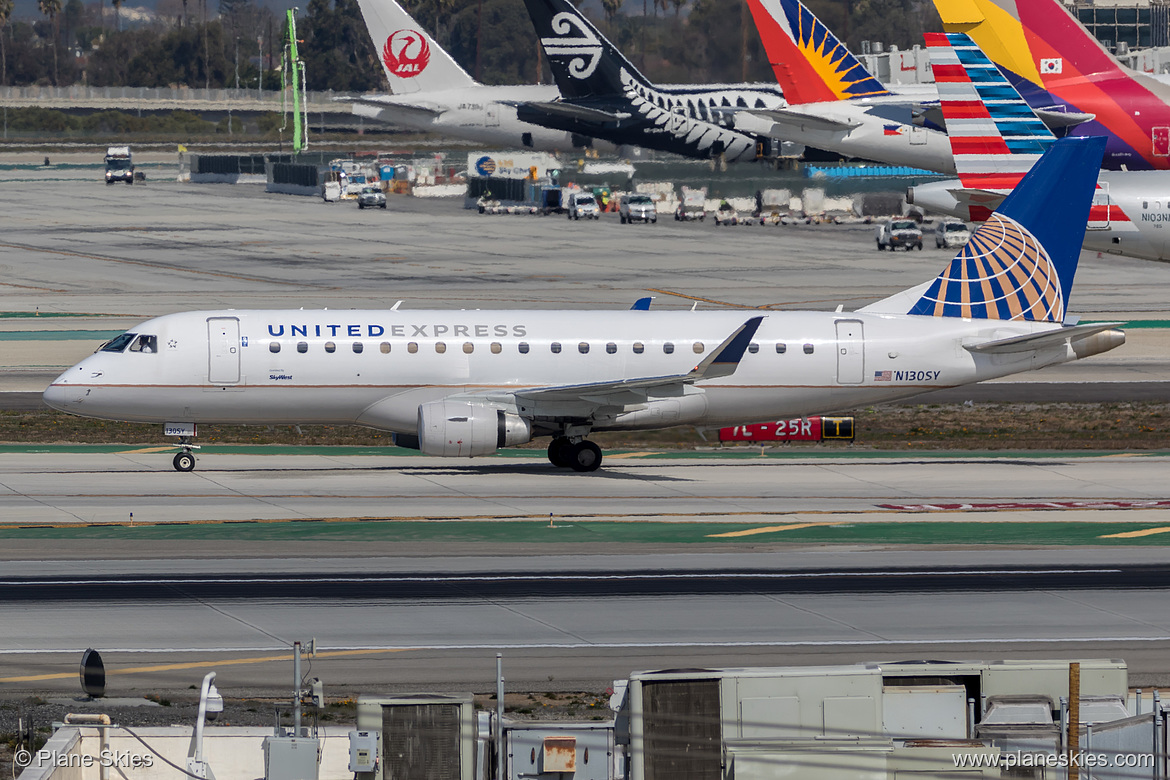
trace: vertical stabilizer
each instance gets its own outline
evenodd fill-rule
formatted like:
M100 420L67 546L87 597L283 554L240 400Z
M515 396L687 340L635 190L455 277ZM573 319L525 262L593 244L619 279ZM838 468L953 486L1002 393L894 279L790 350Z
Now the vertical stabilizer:
M393 93L397 94L440 91L477 85L475 80L460 67L402 7L396 0L359 0L360 8Z
M1076 271L1105 144L1104 137L1064 138L1053 144L990 218L973 233L969 241L947 267L927 288L908 314L977 319L1014 320L1062 323Z
M800 0L747 0L770 63L787 100L792 104L835 101L889 94L885 88Z
M926 42L958 174L965 187L992 190L1005 190L1013 188L1056 140L1052 133L988 57L967 35L960 33L926 33Z
M563 97L570 99L624 95L629 81L646 85L650 84L627 59L567 0L524 0L557 85Z

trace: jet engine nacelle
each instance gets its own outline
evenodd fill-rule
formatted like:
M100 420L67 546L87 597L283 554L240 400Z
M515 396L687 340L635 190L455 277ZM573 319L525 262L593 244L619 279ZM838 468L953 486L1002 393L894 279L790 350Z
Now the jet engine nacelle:
M485 404L443 400L419 405L418 411L418 431L419 449L425 454L444 457L468 457L490 454L502 447L528 443L532 438L532 428L529 420Z

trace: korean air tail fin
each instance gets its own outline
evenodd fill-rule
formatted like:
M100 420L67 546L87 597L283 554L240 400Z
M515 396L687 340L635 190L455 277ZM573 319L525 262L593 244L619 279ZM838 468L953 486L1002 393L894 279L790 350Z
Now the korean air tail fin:
M396 0L359 0L360 8L393 93L398 94L441 91L476 85L475 80L455 62L403 8Z
M836 101L890 94L887 90L800 0L747 0L773 70L789 104Z
M563 97L569 99L622 95L635 83L648 86L650 82L567 0L525 0L543 50L548 59L556 83Z
M872 312L901 312L926 316L1063 323L1077 267L1089 211L1106 142L1103 137L1064 138L1055 142L985 223L976 229L968 242L936 279L861 309Z
M989 58L965 33L927 33L925 37L958 175L966 188L990 190L1008 190L1015 186L1056 140L1053 134Z

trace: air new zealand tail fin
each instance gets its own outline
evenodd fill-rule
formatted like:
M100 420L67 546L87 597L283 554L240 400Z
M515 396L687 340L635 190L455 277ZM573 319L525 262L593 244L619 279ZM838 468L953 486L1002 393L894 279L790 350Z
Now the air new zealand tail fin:
M559 90L565 99L597 97L624 94L627 81L632 80L645 85L650 84L637 70L568 0L524 0L528 9Z
M800 0L747 0L773 70L785 96L791 104L835 101L889 94L885 87L871 75L854 56Z
M476 85L474 79L455 62L395 0L359 0L359 5L369 32L377 50L392 91L396 94L440 91Z

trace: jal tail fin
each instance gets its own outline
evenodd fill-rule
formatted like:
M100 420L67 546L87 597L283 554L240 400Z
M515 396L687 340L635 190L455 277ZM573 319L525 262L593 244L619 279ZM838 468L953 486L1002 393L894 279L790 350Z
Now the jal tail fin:
M989 219L974 232L966 245L937 278L930 283L908 313L927 316L1062 323L1075 276L1090 207L1106 142L1102 137L1065 138L1054 143Z
M629 82L633 81L649 87L649 82L568 0L524 0L549 64L555 81L564 99L572 99L624 95Z
M965 33L927 33L925 37L957 172L965 188L989 190L1007 190L1013 188L1057 139L989 58Z
M887 90L800 0L748 0L748 4L775 75L789 104L799 104L836 101L890 94Z
M476 81L454 61L404 9L396 0L358 0L367 28L376 48L392 93L399 94L440 91L476 85Z

